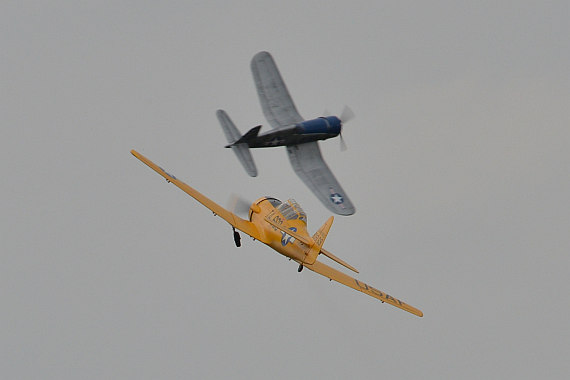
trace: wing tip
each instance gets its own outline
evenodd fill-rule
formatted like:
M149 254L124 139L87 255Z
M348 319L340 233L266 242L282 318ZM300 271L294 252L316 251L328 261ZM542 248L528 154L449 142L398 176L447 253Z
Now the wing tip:
M419 317L423 317L424 315L422 311L414 307L407 304L404 305L407 307L401 308L404 310Z
M253 56L252 60L258 59L262 57L272 57L270 53L267 51L263 51L265 50L261 51L260 51Z
M355 214L355 210L349 211L351 212L346 212L346 210L342 210L332 209L331 207L330 211L333 212L338 215L343 216L345 217L350 216Z

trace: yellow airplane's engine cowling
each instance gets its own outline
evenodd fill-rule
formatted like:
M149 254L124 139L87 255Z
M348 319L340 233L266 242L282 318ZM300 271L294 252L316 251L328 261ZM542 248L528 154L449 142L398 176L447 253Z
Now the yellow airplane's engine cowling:
M263 206L264 201L267 201L267 197L263 197L256 200L256 201L252 203L249 209L249 221L253 221L254 214L258 214L262 212L262 208L264 208L264 204Z

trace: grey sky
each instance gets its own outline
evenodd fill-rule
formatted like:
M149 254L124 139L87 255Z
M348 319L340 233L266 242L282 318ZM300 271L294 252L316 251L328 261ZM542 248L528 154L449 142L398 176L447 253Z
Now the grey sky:
M0 5L1 34L0 153L2 172L0 298L1 378L95 379L106 378L402 378L566 378L570 370L569 288L570 252L570 91L569 6L567 1L455 2L397 2L243 1L230 6L224 2L6 1ZM338 139L321 142L323 155L358 209L354 217L337 217L324 247L361 270L359 278L423 310L425 318L418 318L306 271L298 274L295 265L262 245L245 238L243 248L235 249L229 226L128 154L133 147L222 205L232 192L253 199L263 195L297 199L307 212L312 233L331 215L293 173L283 148L252 151L260 176L250 179L228 148L214 112L223 107L242 131L262 123L266 129L249 68L250 57L262 49L272 53L302 116L309 118L350 105L357 116L343 131L349 150L340 154Z

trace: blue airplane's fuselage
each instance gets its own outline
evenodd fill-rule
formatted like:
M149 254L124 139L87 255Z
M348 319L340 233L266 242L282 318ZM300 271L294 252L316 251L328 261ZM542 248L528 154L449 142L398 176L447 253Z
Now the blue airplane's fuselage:
M342 126L341 120L335 116L327 116L301 122L293 126L286 128L274 130L247 138L239 141L243 143L247 143L250 148L256 148L282 146L287 146L322 140L338 136L340 134Z

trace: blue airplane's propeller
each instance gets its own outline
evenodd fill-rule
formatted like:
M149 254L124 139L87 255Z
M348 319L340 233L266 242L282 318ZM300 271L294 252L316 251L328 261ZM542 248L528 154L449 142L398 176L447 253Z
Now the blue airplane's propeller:
M342 133L342 132L339 133L340 139L340 150L344 152L345 151L347 150L347 146L343 138Z
M347 150L347 146L342 135L342 129L345 123L346 123L353 119L355 116L354 112L349 107L345 105L341 114L339 118L341 122L341 130L339 134L340 140L340 149L341 151L345 151ZM328 109L324 109L324 115L327 116L331 115L331 114Z
M342 129L344 126L344 124L353 119L355 116L354 112L347 106L345 104L345 106L340 116L341 124L341 130L339 134L340 138L340 150L342 151L346 151L347 147L342 135Z
M355 116L354 112L347 106L345 104L345 106L341 114L340 119L342 123L348 122L348 121L352 120Z

